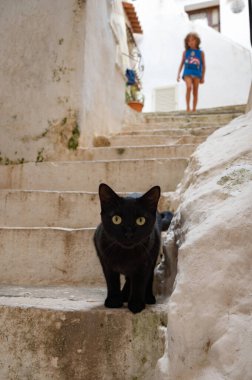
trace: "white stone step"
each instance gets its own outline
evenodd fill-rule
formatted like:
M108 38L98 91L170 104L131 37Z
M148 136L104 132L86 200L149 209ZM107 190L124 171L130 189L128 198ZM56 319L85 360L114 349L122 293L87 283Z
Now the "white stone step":
M188 158L194 151L197 145L191 144L175 144L177 145L139 146L118 146L94 148L79 148L78 153L79 159L86 160L107 160L130 159L147 159L152 157L157 159L160 158Z
M205 141L208 136L182 136L177 140L177 144L200 144Z
M190 128L184 129L166 128L163 126L157 126L154 130L153 126L153 124L151 129L148 128L148 126L142 126L142 128L126 128L121 131L118 135L138 135L136 136L145 135L149 135L156 136L163 135L167 137L177 138L181 137L185 135L202 136L207 136L214 132L220 126L208 127L204 127Z
M184 171L188 164L188 160L184 158L169 159L127 160L103 161L88 161L54 162L29 163L18 165L12 165L0 166L0 189L48 190L65 191L78 191L97 192L99 183L104 182L113 187L115 191L122 192L146 191L151 187L155 185L161 185L162 192L173 191L182 178Z
M205 140L207 136L193 136L189 134L185 135L183 134L182 136L172 137L164 135L116 135L110 137L111 146L142 146L165 145L171 145L180 144L180 141L186 140L188 144L198 144Z
M73 192L41 191L36 190L32 191L24 190L0 190L0 227L44 227L71 228L73 229L95 227L100 223L100 201L97 193ZM160 212L166 209L165 205L166 196L161 195L160 202Z
M78 380L130 380L134 379L143 380L151 380L155 377L154 373L157 362L164 354L164 336L167 326L167 313L163 304L157 304L135 315L128 311L126 306L120 309L107 309L102 306L105 295L104 289L64 287L38 288L1 286L0 291L0 324L1 328L0 343L0 354L1 358L0 375L1 380L14 379L26 380L30 379L43 380Z
M0 227L51 227L74 228L81 228L96 227L100 220L100 204L97 193L73 192L41 191L35 190L31 191L27 190L0 190Z
M114 135L109 138L112 147L123 146L143 146L164 145L172 145L176 144L179 138L180 137L172 137L164 135L159 136L145 135Z
M186 115L184 114L175 114L163 113L145 114L146 122L151 124L153 123L157 124L158 123L167 123L170 127L174 126L178 127L182 127L189 126L194 127L206 125L208 126L217 125L224 125L228 123L235 118L240 116L242 114L239 112L235 112L233 113L213 113L209 114L209 113L204 114L198 113L191 113Z
M90 228L82 229L39 228L38 228L4 228L0 228L0 255L1 259L0 274L0 284L25 285L41 285L70 284L95 285L100 284L104 285L104 280L100 264L96 254L93 242L94 229Z
M204 115L225 114L241 114L245 113L246 109L246 104L240 104L238 105L223 106L219 107L205 108L198 109L195 113L190 113L190 115L199 115ZM189 113L185 111L187 110L177 110L179 111L161 112L150 112L142 113L146 116L153 115L162 115L164 114L176 116L183 116L187 117Z

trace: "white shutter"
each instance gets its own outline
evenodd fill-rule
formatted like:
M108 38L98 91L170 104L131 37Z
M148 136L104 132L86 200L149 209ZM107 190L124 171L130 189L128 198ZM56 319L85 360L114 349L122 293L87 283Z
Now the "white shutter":
M177 104L177 87L175 86L169 86L165 87L159 88L154 89L154 104L155 112L167 112L176 110Z

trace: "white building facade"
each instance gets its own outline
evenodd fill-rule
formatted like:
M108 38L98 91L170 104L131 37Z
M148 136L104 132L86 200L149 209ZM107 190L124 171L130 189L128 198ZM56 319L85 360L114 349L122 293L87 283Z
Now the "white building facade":
M185 85L183 81L176 83L178 69L184 48L184 39L188 32L197 32L201 38L201 48L205 52L206 62L206 70L205 83L199 87L199 95L198 108L208 108L231 105L243 104L247 103L251 81L251 52L249 26L248 5L242 0L218 0L198 2L197 0L152 0L147 3L143 0L134 1L143 29L143 37L136 37L142 54L145 68L142 80L145 97L144 112L161 112L185 109Z
M68 158L75 154L68 144L77 130L79 135L79 145L91 146L94 136L105 135L112 131L119 131L124 120L135 116L125 103L125 68L130 65L127 37L126 20L130 31L130 24L126 17L122 0L52 0L14 0L0 2L0 82L2 90L0 94L0 105L1 113L0 128L2 132L0 144L0 163L5 163Z

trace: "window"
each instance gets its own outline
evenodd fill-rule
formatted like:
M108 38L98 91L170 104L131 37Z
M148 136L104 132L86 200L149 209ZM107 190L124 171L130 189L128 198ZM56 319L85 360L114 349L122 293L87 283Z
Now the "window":
M207 24L205 25L207 25L218 31L220 31L220 17L219 6L212 6L212 7L196 9L191 9L193 10L187 9L190 7L185 7L185 10L188 15L190 20L194 21L195 20L201 20Z

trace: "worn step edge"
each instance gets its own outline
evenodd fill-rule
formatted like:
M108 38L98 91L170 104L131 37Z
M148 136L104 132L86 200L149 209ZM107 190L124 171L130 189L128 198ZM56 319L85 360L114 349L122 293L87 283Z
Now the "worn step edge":
M154 378L155 365L164 352L164 336L167 326L167 314L165 310L165 305L157 305L153 307L148 307L141 313L134 315L125 308L117 309L105 309L102 305L104 290L63 288L42 289L42 295L39 289L0 287L0 308L1 312L0 323L0 353L1 357L0 378L5 379L13 378L22 379L51 379L55 380L70 379L106 380L119 379L130 380L134 378L141 380L150 380Z
M69 286L65 285L49 286L34 286L24 285L22 286L5 284L0 286L0 305L2 306L43 308L48 309L67 311L82 310L88 310L98 307L108 312L112 310L105 307L103 307L107 292L106 286ZM157 296L157 304L153 305L146 305L146 309L161 311L165 309L165 305L162 297ZM128 312L127 304L124 304L123 308L115 309L119 311Z

